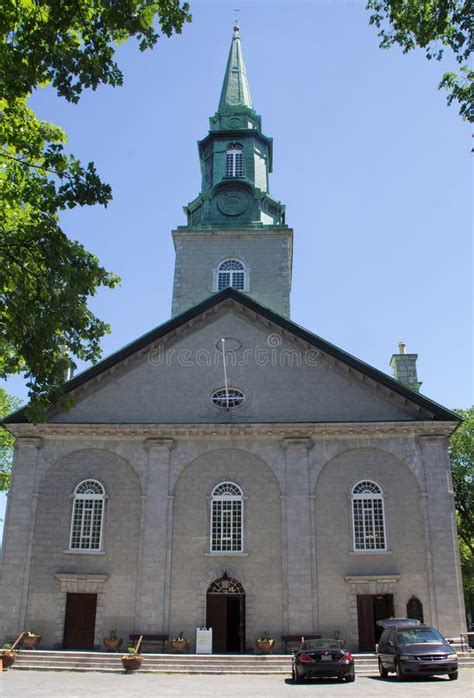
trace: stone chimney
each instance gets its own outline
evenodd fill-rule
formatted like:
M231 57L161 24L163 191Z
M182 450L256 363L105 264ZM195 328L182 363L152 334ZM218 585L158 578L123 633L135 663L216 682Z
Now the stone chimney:
M390 361L390 365L392 369L393 377L401 383L415 391L418 392L422 383L418 381L417 374L416 363L418 356L417 354L410 354L406 353L406 347L405 343L401 342L399 344L399 354L393 354Z

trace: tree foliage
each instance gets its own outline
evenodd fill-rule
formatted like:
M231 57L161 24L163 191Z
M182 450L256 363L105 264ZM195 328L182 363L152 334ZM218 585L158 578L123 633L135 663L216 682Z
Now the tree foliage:
M450 438L450 444L449 449L450 453L452 476L455 495L455 504L458 517L459 533L460 537L474 557L474 406L467 409L457 409L456 412L462 416L464 421Z
M455 495L456 516L457 520L464 591L467 605L472 608L474 597L474 406L467 409L457 409L456 412L463 418L463 422L450 438L449 450L450 454L453 484Z
M111 198L111 188L101 181L92 162L85 166L65 150L66 135L59 127L38 119L27 103L31 92L39 86L52 85L60 96L75 104L85 88L96 89L100 84L121 85L124 77L114 59L116 44L132 37L136 38L140 50L151 48L159 38L156 21L166 37L181 31L184 23L190 20L189 4L173 0L4 0L0 19L0 378L25 371L31 400L29 415L34 420L44 419L48 405L60 398L70 354L92 363L100 357L100 339L110 328L90 311L87 300L102 286L113 287L119 278L104 269L95 256L65 234L60 226L60 211L86 205L107 205Z
M372 12L369 22L379 28L380 47L388 48L395 44L401 45L405 54L416 47L424 49L428 59L441 60L446 50L453 54L460 66L459 72L451 71L444 73L438 87L448 89L447 103L458 102L460 115L469 122L474 120L472 101L474 74L468 63L472 49L472 31L474 19L473 6L470 0L368 0L367 9Z
M4 491L8 490L10 479L10 475L13 456L13 451L14 437L10 434L2 427L0 427L0 491ZM4 389L0 387L0 419L17 409L21 406L21 401L14 396L8 394Z

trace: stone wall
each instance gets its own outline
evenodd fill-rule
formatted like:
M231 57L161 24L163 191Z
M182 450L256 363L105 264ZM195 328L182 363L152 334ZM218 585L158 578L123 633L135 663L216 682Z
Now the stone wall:
M449 636L458 635L465 625L445 437L433 435L434 425L418 425L416 434L409 425L295 426L255 425L242 434L227 425L175 428L165 436L153 427L58 425L23 428L42 435L19 438L6 524L0 600L2 604L0 642L28 627L43 634L45 647L60 643L63 632L65 593L76 590L92 590L99 595L96 643L114 626L126 637L130 632L184 632L194 641L194 627L205 622L205 594L210 583L225 571L241 583L247 594L247 648L261 631L268 630L278 638L283 633L340 631L353 649L357 648L356 594L360 593L394 593L396 615L404 615L407 601L414 594L423 602L425 618ZM77 483L86 478L100 479L107 493L103 555L68 553L72 493ZM218 482L229 479L241 485L245 498L245 547L243 555L209 555L210 492ZM353 553L350 490L357 479L374 479L383 489L388 550L380 553Z

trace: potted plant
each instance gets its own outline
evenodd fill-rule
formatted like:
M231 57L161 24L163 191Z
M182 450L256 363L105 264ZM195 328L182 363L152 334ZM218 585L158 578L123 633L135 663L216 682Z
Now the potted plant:
M122 645L123 639L118 637L116 629L112 629L109 634L109 636L103 639L104 644L108 651L118 651Z
M12 648L11 644L7 644L2 645L1 655L3 667L5 669L13 665L16 659L17 654Z
M23 634L22 640L23 648L26 649L36 649L38 645L42 638L42 636L32 631L28 631Z
M270 638L268 631L264 631L260 636L260 637L256 639L256 646L259 651L265 653L270 653L274 646L275 642L274 638Z
M121 659L124 668L126 672L132 671L136 671L140 668L143 661L143 656L137 653L136 647L128 647L128 653L122 656Z
M175 652L184 652L188 649L189 645L188 640L184 638L183 631L180 631L177 636L173 638L169 641L171 646Z

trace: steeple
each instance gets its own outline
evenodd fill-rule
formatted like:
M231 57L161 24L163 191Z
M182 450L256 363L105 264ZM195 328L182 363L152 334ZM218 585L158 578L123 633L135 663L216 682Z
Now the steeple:
M184 208L187 218L187 226L181 226L173 232L176 254L176 261L172 311L174 316L224 287L231 286L250 295L256 300L285 316L289 316L289 294L291 285L292 231L285 225L285 206L269 194L269 174L272 170L273 144L272 139L263 134L261 118L254 110L241 45L239 26L235 24L217 112L210 118L209 132L198 144L202 178L201 193Z
M284 206L269 195L269 174L272 170L273 141L262 133L261 117L254 111L242 52L239 27L234 28L218 109L210 119L210 129L208 135L198 143L202 177L201 194L184 209L188 219L188 225L231 227L244 224L255 226L284 224Z
M233 37L231 45L224 79L219 104L218 112L222 114L230 111L235 113L236 107L245 107L252 110L252 100L248 81L246 68L243 56L240 39L240 30L238 24L236 23L233 30Z

